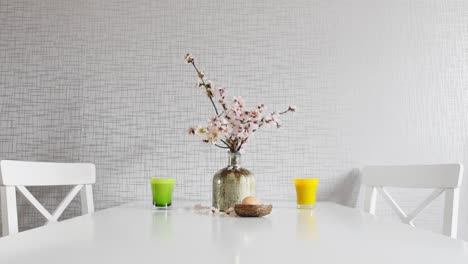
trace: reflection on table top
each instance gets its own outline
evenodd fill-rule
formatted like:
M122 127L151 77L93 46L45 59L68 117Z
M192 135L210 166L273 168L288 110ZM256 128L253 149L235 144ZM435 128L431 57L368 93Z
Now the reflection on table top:
M0 239L0 263L151 263L298 263L302 261L310 263L468 263L468 244L433 233L397 223L391 224L357 210L330 203L318 203L317 208L313 210L296 210L292 204L275 203L272 214L263 218L245 218L225 216L212 216L193 210L194 202L177 203L169 210L156 210L148 203L134 203L108 209L55 224L20 233L14 236Z

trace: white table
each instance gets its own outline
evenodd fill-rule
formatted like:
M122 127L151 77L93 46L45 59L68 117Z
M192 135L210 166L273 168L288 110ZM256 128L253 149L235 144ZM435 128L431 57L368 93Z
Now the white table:
M10 264L21 263L84 263L88 264L97 263L129 263L133 264L150 263L322 263L468 263L468 243L450 239L441 235L425 231L402 224L385 222L357 210L330 203L319 203L314 211L274 207L272 214L264 218L250 218L211 216L197 213L186 207L173 208L169 211L155 210L148 206L136 203L112 208L47 226L23 232L13 236L0 239L0 263Z

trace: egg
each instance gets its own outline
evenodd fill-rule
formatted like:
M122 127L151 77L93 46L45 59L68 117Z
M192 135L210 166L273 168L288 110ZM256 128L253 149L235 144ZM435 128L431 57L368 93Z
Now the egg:
M253 196L249 196L247 197L242 200L242 204L245 205L260 205L261 203L261 201L257 198Z

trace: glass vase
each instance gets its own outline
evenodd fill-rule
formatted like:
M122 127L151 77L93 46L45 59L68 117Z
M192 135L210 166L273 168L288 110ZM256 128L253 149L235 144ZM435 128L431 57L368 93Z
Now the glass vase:
M225 211L237 204L241 203L244 198L248 196L255 196L255 179L253 174L248 170L241 166L241 154L237 152L237 153L228 152L228 166L218 171L213 178L213 187L212 206L222 211Z

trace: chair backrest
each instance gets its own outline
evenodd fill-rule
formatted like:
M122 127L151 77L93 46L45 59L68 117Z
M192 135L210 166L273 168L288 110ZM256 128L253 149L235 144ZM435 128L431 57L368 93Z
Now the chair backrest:
M369 213L375 215L377 192L383 197L400 219L404 223L414 226L413 222L417 215L422 211L433 201L445 191L445 201L443 230L443 234L456 239L457 233L458 214L459 204L459 188L461 184L463 172L463 168L461 164L438 164L436 165L418 165L396 166L373 166L365 167L362 172L362 183L365 187L364 210ZM435 189L419 206L407 215L390 195L384 187L415 188L424 188Z
M2 218L2 226L3 236L12 235L18 232L18 224L16 198L16 188L47 220L46 224L57 222L59 218L66 208L77 194L81 192L81 208L82 214L94 212L94 207L92 189L92 184L94 184L96 179L96 170L94 164L86 163L65 163L37 162L2 160L0 163L0 198ZM58 186L61 185L75 185L55 210L52 214L46 210L30 192L25 186Z

